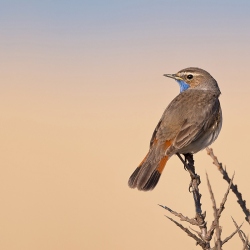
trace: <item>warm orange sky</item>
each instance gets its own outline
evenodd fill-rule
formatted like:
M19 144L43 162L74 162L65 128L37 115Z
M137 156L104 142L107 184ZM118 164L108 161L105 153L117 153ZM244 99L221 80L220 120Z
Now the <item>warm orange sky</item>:
M248 156L250 116L249 100L250 92L249 67L250 63L249 1L242 1L241 5L232 1L205 1L201 3L181 1L107 1L103 1L92 1L52 2L24 1L3 1L0 12L1 19L0 24L1 33L0 46L1 53L0 68L1 81L0 102L1 107L0 124L1 149L0 200L0 250L45 250L120 249L125 250L142 249L146 250L159 249L198 249L194 242L163 216L170 215L156 204L163 204L190 217L194 215L192 195L188 193L189 176L175 155L170 160L156 189L147 193L129 189L127 185L128 178L146 154L152 133L168 103L179 93L178 83L163 77L163 73L174 73L187 66L198 66L210 72L218 82L222 93L220 98L223 112L223 129L218 139L212 146L216 154L227 167L230 176L235 171L235 180L250 208L250 200ZM208 226L210 225L213 213L205 178L205 171L208 172L218 206L227 187L209 156L203 151L195 155L196 168L201 177L202 204L207 213ZM244 216L236 202L235 196L231 192L222 217L223 239L234 230L231 215L240 223L244 221ZM222 249L241 249L241 241L237 236ZM249 234L249 226L246 222L242 229Z

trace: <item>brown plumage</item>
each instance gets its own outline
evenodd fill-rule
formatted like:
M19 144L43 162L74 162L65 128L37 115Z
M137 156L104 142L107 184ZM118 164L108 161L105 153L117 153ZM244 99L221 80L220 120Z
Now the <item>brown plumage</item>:
M195 153L210 145L218 136L222 125L222 116L219 99L220 91L216 81L208 72L198 68L187 68L175 74L165 76L173 78L180 84L181 92L168 106L164 112L151 138L149 152L141 163L136 169L131 176L128 183L130 187L145 191L152 190L157 184L159 180L166 163L172 155L178 153L182 154L191 153Z

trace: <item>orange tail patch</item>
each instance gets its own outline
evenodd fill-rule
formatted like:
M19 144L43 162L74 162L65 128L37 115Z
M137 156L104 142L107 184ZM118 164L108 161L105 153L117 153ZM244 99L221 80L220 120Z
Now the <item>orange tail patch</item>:
M160 162L156 170L161 174L163 171L165 167L166 163L168 159L168 156L164 156L160 161Z
M164 144L163 146L165 151L169 146L173 145L172 144L172 140L167 140Z
M154 189L158 182L167 162L169 158L167 155L164 155L168 147L172 145L172 140L169 140L159 146L161 147L158 157L162 155L163 155L159 162L155 160L156 152L153 147L158 143L158 139L155 139L152 144L152 148L151 149L147 154L139 165L132 174L129 179L128 184L131 188L138 188L138 190L141 190L146 191ZM141 167L144 165L143 169ZM148 157L150 158L148 161ZM146 165L143 164L145 163Z
M146 183L142 188L138 187L139 190L147 191L152 190L154 189L158 182L160 178L162 172L165 166L168 159L168 156L164 156L160 161L160 162L158 166L152 173Z

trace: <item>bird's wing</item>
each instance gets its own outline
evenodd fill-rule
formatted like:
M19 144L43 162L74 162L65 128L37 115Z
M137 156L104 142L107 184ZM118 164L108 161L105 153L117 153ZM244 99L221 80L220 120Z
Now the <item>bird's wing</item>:
M152 135L150 142L150 149L154 143L155 142L157 133L162 121L162 120L161 118L157 125Z
M169 148L169 151L177 151L182 148L188 145L193 141L197 139L213 122L216 118L216 114L220 108L220 105L217 97L212 94L207 93L203 91L191 91L193 92L187 90L176 97L169 105L165 111L153 134L151 141L157 140L161 143L171 140L172 142L171 148Z

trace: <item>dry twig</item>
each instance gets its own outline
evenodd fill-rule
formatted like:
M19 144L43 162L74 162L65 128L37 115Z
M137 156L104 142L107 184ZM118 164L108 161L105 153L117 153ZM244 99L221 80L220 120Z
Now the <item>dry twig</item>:
M194 239L196 239L194 240L198 243L196 244L199 245L204 249L210 249L205 247L207 247L205 242L197 237L197 236L189 231L189 230L179 223L171 218L167 216L166 216L168 219L174 223L185 232L187 233L187 235Z
M227 190L224 195L223 199L220 205L219 209L217 209L217 208L214 196L210 182L207 173L206 175L207 179L207 183L209 191L213 206L212 205L214 212L214 219L209 230L207 234L207 239L211 239L213 235L215 229L216 229L217 243L218 245L222 245L221 242L221 229L219 225L219 219L221 215L223 210L224 210L225 206L224 206L226 202L228 194L229 194L230 188L232 184L232 181L230 183ZM233 181L234 176L233 175L232 179Z
M222 245L229 241L238 231L239 233L239 231L243 224L242 223L239 227L239 228L236 229L232 234L227 237L222 241Z
M233 221L235 226L238 230L238 234L242 242L244 247L243 250L248 250L250 249L250 245L248 241L248 239L245 234L241 229L240 231L240 228L234 219L232 218Z
M201 205L200 198L201 200L201 195L198 187L200 183L200 178L195 172L193 157L191 154L187 154L184 161L180 155L178 155L184 164L185 168L189 173L191 178L191 182L189 186L189 191L191 187L195 204L195 217L191 219L181 213L178 213L166 206L158 205L160 206L179 218L181 221L185 221L190 224L200 227L200 232L197 231L191 228L189 228L197 234L194 234L188 229L176 221L171 218L167 216L166 217L173 222L180 228L196 241L196 244L201 246L203 250L222 250L222 245L229 241L234 235L238 232L244 244L244 249L250 249L248 243L248 239L246 239L245 235L240 229L242 225L238 226L235 221L236 229L230 236L221 241L221 237L222 229L219 224L219 220L224 209L225 209L225 205L230 189L232 189L234 175L231 179L227 176L229 181L229 185L220 204L219 208L217 208L216 203L212 189L209 179L207 174L207 183L209 191L213 206L214 215L214 219L209 230L207 232L207 223L205 222L206 212L202 213ZM210 247L210 243L213 237L214 231L216 231L216 235L215 244L213 248Z
M249 242L248 238L247 238L244 245L243 246L243 250L245 250L249 249Z
M185 221L193 225L194 225L198 226L197 221L193 218L191 219L187 217L180 213L178 213L169 208L169 207L158 204L159 206L165 209L174 215L180 218L181 221Z
M238 190L238 187L232 183L231 187L230 187L233 192L236 196L238 200L237 201L242 209L246 217L245 218L245 219L250 225L250 211L246 206L246 202L247 201L243 200L242 195ZM227 181L229 184L231 181L231 179L230 179L226 170L226 168L223 168L222 163L219 162L217 157L214 154L212 148L208 148L207 146L206 151L207 149L207 153L213 160L213 164L217 166L218 169L223 176L223 179Z

